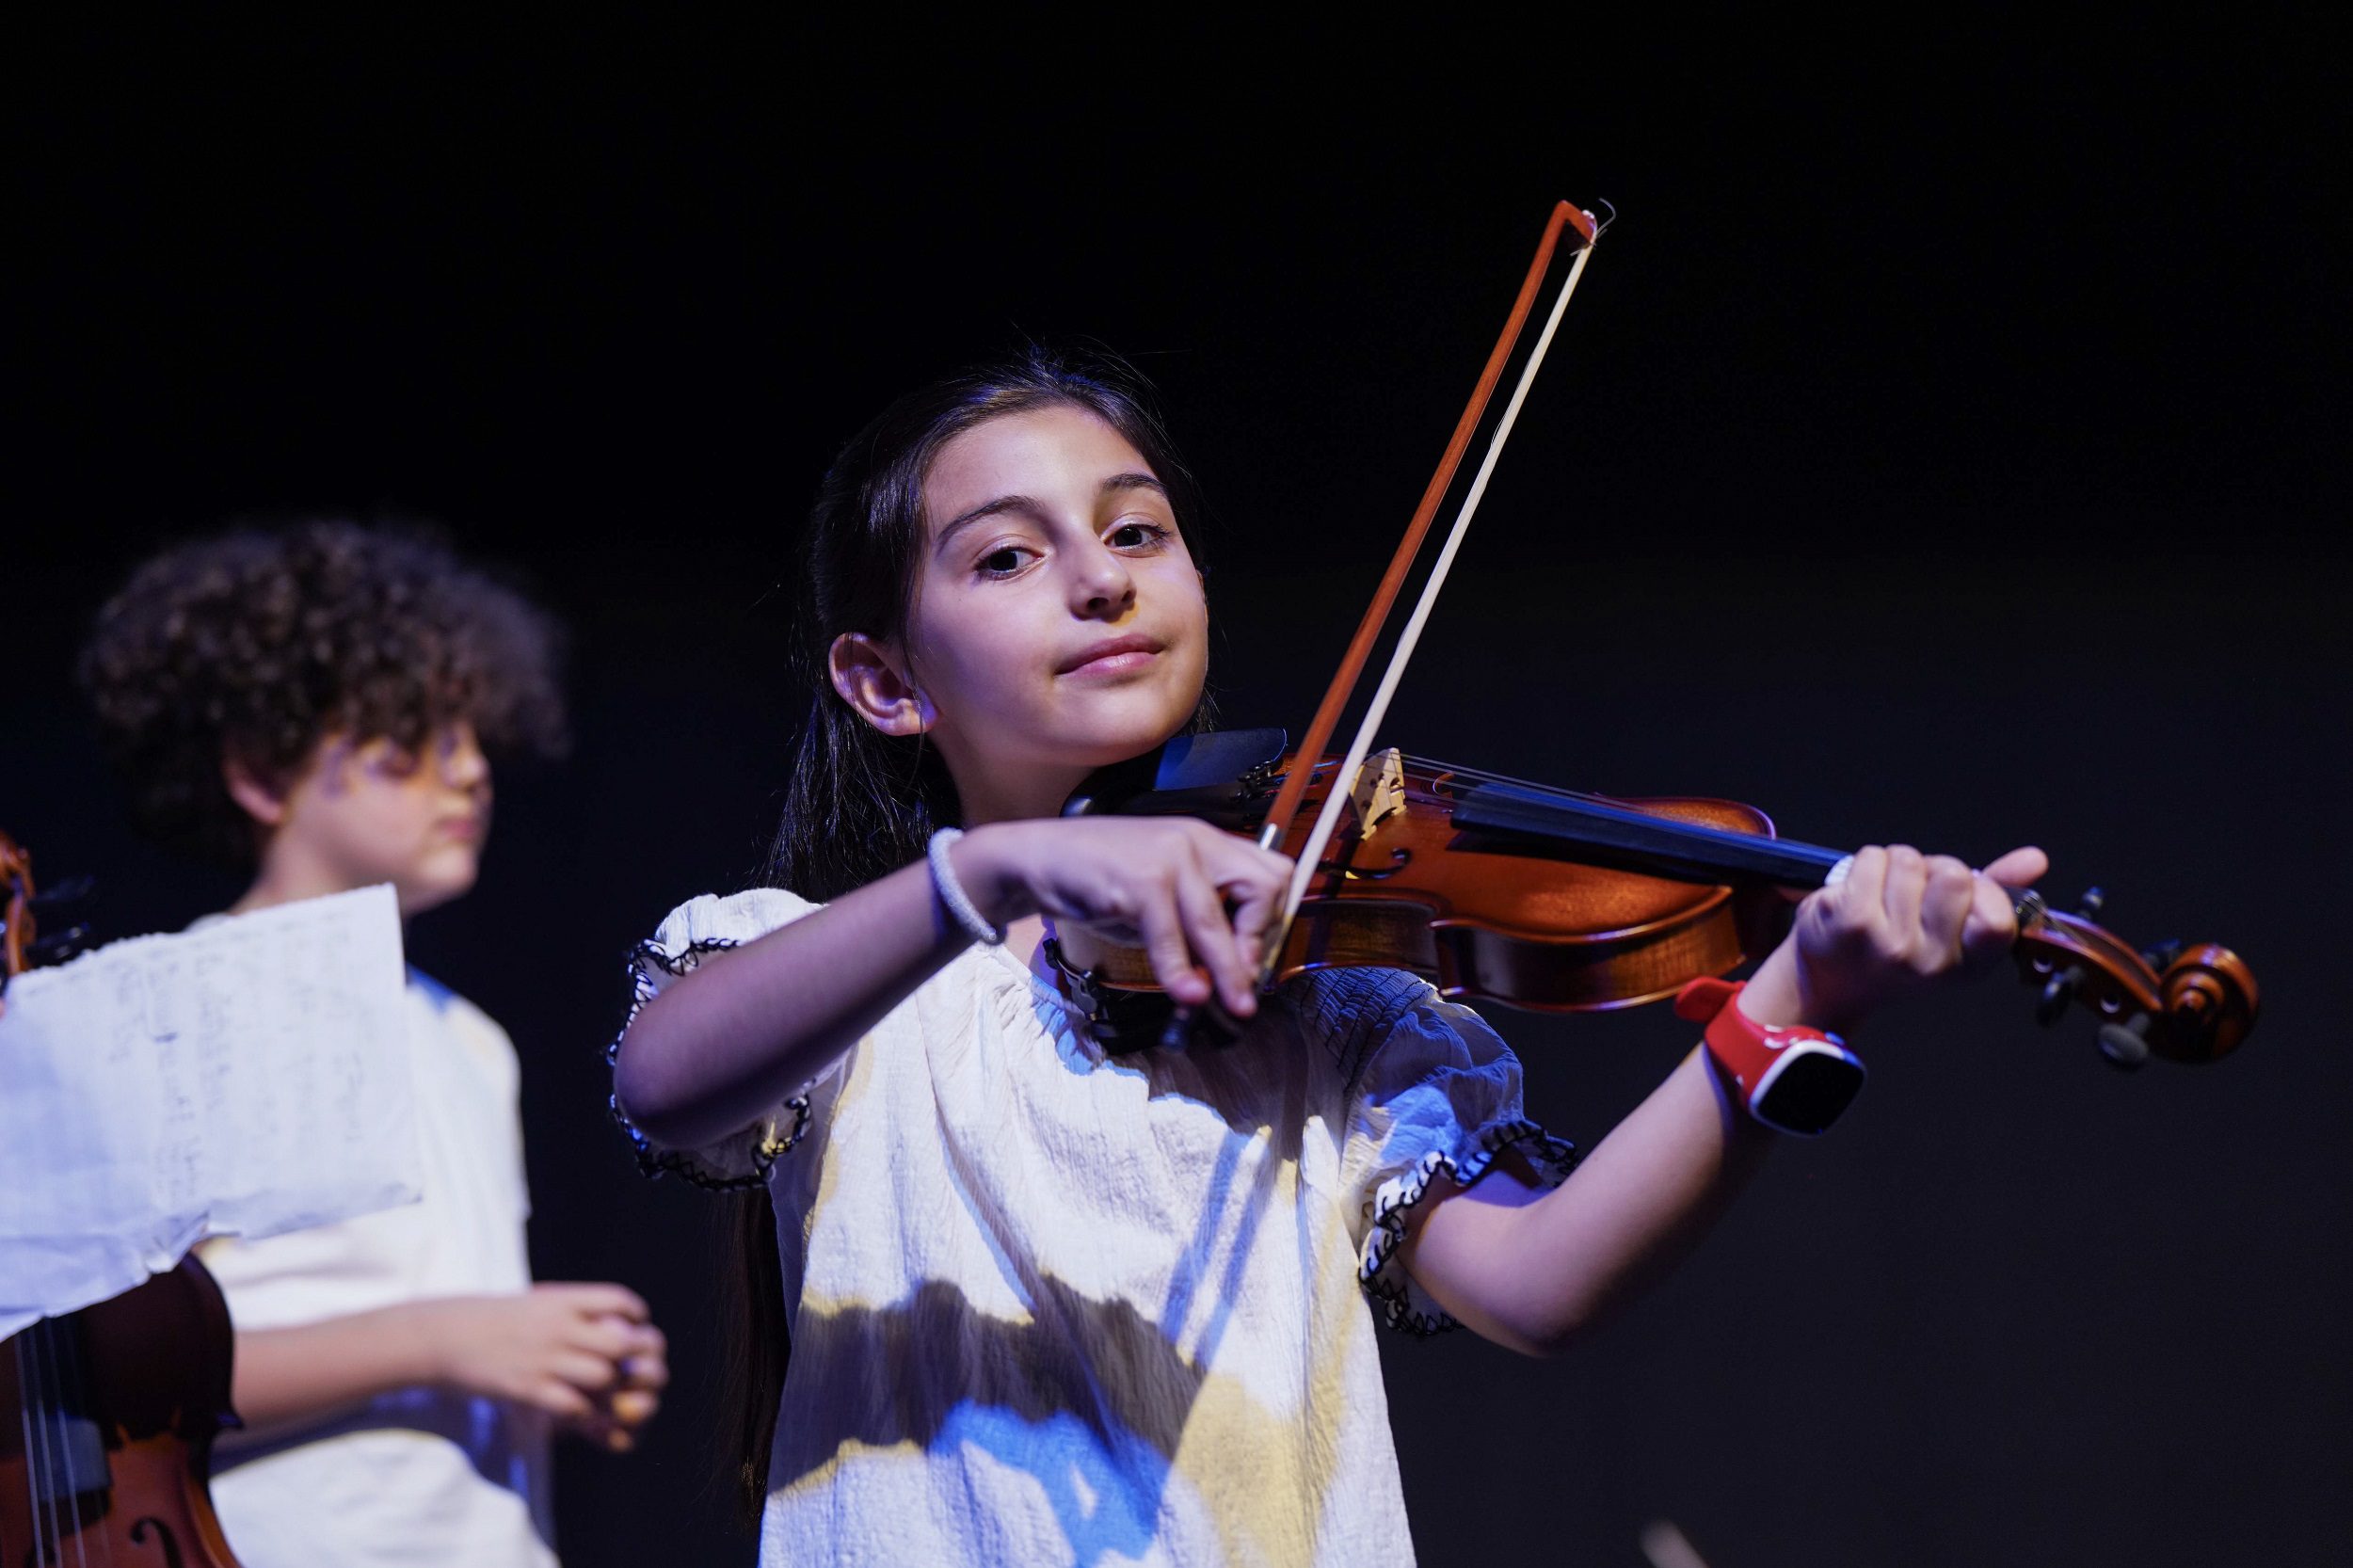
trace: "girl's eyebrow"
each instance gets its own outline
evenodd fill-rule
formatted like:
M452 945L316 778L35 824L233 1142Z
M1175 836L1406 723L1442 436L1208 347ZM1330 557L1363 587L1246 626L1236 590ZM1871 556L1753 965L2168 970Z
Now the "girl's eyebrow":
M1105 480L1099 488L1098 496L1106 496L1117 490L1141 488L1152 490L1167 500L1167 489L1157 478L1146 472L1131 472L1112 475Z
M1008 494L992 499L962 513L941 529L935 542L935 551L944 550L952 536L969 524L1009 512L1023 512L1042 518L1046 509L1033 498L1021 494ZM1148 489L1167 499L1166 488L1151 474L1139 472L1116 473L1105 479L1098 488L1098 499L1122 490L1137 488Z

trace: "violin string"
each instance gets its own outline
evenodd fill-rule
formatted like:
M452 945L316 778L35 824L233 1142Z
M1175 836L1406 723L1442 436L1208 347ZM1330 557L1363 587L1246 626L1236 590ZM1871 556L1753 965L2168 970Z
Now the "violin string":
M1414 651L1529 391L1592 253L1591 241L1578 248L1559 294L1488 443L1487 449L1373 696L1350 744L1338 777L1353 780ZM1337 826L1345 796L1336 790L1328 795L1295 867L1276 930L1285 931L1298 912ZM1278 936L1270 949L1279 954L1282 945Z
M42 1352L46 1320L30 1326L20 1338L19 1369L21 1384L36 1394L25 1404L29 1491L36 1539L42 1544L42 1561L55 1560L55 1545L64 1541L64 1533L56 1515L56 1503L54 1480L59 1459L51 1449L54 1424L47 1416L52 1406ZM48 1527L45 1540L41 1528L44 1516ZM41 1413L39 1421L33 1416L36 1410ZM24 1352L30 1351L29 1368Z
M1445 763L1430 758L1401 752L1401 760L1433 774L1469 779L1480 784L1503 784L1559 799L1625 808L1624 802L1585 792L1578 792L1487 770ZM1834 849L1774 836L1754 835L1778 849L1816 864L1826 872L1834 872L1836 866L1851 858L1848 854ZM2004 887L2003 891L2023 920L2031 913L2039 918L2049 916L2041 895L2028 888ZM1689 825L1660 817L1657 823L1668 831Z
M1463 767L1410 753L1401 753L1403 761L1439 775L1449 775L1480 784L1503 784L1555 801L1628 810L1627 803L1577 789L1567 789L1480 767ZM1745 834L1749 838L1818 872L1827 872L1845 858L1845 853L1768 834ZM1668 834L1684 833L1695 846L1718 843L1717 834L1739 834L1739 829L1719 829L1691 822L1675 822L1673 817L1655 817L1651 824Z
M49 1349L53 1362L54 1416L57 1446L63 1456L64 1485L59 1506L74 1544L76 1562L88 1568L88 1532L81 1528L80 1508L83 1489L77 1469L72 1436L66 1415L67 1400L81 1387L73 1364L74 1340L70 1321L57 1319L50 1323Z
M49 1324L45 1321L36 1326L36 1337L32 1348L37 1370L35 1380L42 1391L39 1427L44 1462L40 1494L42 1505L47 1513L53 1551L65 1541L65 1531L56 1515L58 1511L56 1475L63 1454L53 1450L53 1444L61 1448L62 1434L54 1417L56 1400L52 1390L53 1379L47 1368L45 1352Z
M1625 803L1587 792L1574 791L1488 770L1456 766L1422 757L1401 754L1404 761L1435 773L1449 774L1479 783L1505 785L1554 799L1626 809ZM1825 869L1844 856L1841 852L1795 840L1762 835L1750 835L1797 858L1818 862ZM1696 826L1662 817L1655 820L1661 828L1670 831ZM1705 829L1711 832L1738 831L1727 829ZM1694 841L1706 841L1695 835Z
M26 1516L32 1531L34 1551L30 1560L36 1562L47 1561L49 1555L40 1515L41 1495L39 1483L40 1462L32 1417L36 1401L32 1396L33 1376L26 1364L23 1333L9 1346L15 1361L20 1393L20 1416L21 1437L25 1457L25 1490Z
M97 1407L86 1365L86 1347L82 1336L70 1326L61 1331L62 1359L66 1367L65 1380L78 1410L94 1422L93 1413ZM87 1542L90 1532L80 1528L78 1511L84 1479L72 1471L73 1459L69 1449L69 1477L74 1499L77 1554L87 1560ZM104 1450L101 1432L98 1463L101 1466L99 1473L87 1478L90 1491L106 1491L111 1479L104 1469ZM100 1555L109 1568L115 1563L110 1530L101 1529L98 1533Z
M52 1320L47 1339L53 1363L51 1379L56 1445L63 1457L64 1484L59 1508L74 1544L76 1562L87 1568L88 1532L83 1528L80 1512L85 1480L78 1471L74 1446L66 1411L70 1399L85 1414L88 1407L87 1392L79 1365L79 1341L71 1320ZM90 1477L91 1490L95 1490L102 1478Z

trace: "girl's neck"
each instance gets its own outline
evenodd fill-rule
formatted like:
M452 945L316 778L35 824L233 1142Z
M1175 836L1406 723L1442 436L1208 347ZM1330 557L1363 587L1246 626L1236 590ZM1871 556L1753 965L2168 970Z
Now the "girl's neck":
M959 808L963 825L968 828L998 822L1055 817L1088 776L1088 771L1053 770L1034 771L1014 778L970 777L954 776Z
M1093 770L1032 772L1013 780L968 779L950 770L956 781L962 826L968 829L991 823L1055 817ZM1044 919L1034 915L1012 921L1006 929L1005 948L1026 967L1032 967L1045 933ZM1066 948L1083 955L1086 965L1099 961L1100 952L1082 930L1063 936Z

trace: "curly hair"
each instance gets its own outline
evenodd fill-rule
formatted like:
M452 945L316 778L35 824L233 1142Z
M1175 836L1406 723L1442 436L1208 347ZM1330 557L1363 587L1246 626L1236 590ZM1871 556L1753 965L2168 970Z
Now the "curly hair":
M250 822L227 792L222 767L231 760L267 780L293 778L328 736L385 740L416 752L443 726L469 721L491 754L558 754L567 741L557 675L562 633L550 616L422 533L327 520L275 531L243 530L173 548L145 562L101 612L77 666L112 759L130 786L137 824L160 840L238 869L250 867L257 848Z

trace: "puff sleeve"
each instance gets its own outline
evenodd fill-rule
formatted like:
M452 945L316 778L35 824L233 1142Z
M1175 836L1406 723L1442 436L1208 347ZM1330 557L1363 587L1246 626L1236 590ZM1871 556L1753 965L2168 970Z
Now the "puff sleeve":
M1462 1188L1486 1175L1501 1150L1516 1145L1545 1186L1559 1185L1577 1158L1574 1149L1523 1114L1521 1065L1506 1043L1472 1009L1439 999L1434 989L1411 976L1398 976L1385 997L1356 1010L1365 1032L1351 1079L1340 1173L1356 1230L1360 1282L1391 1324L1423 1335L1457 1326L1410 1278L1397 1256L1407 1239L1411 1210L1430 1196L1440 1176Z
M744 945L821 907L786 890L761 887L728 896L701 895L672 910L651 937L635 945L627 958L632 995L626 1019L605 1052L608 1068L616 1060L621 1041L644 1006L680 978L694 971L708 953ZM697 1185L724 1190L761 1184L770 1167L808 1130L817 1102L839 1075L841 1058L824 1073L751 1125L709 1145L674 1149L656 1144L630 1121L615 1094L609 1100L612 1114L634 1148L641 1170L650 1176L673 1171Z

